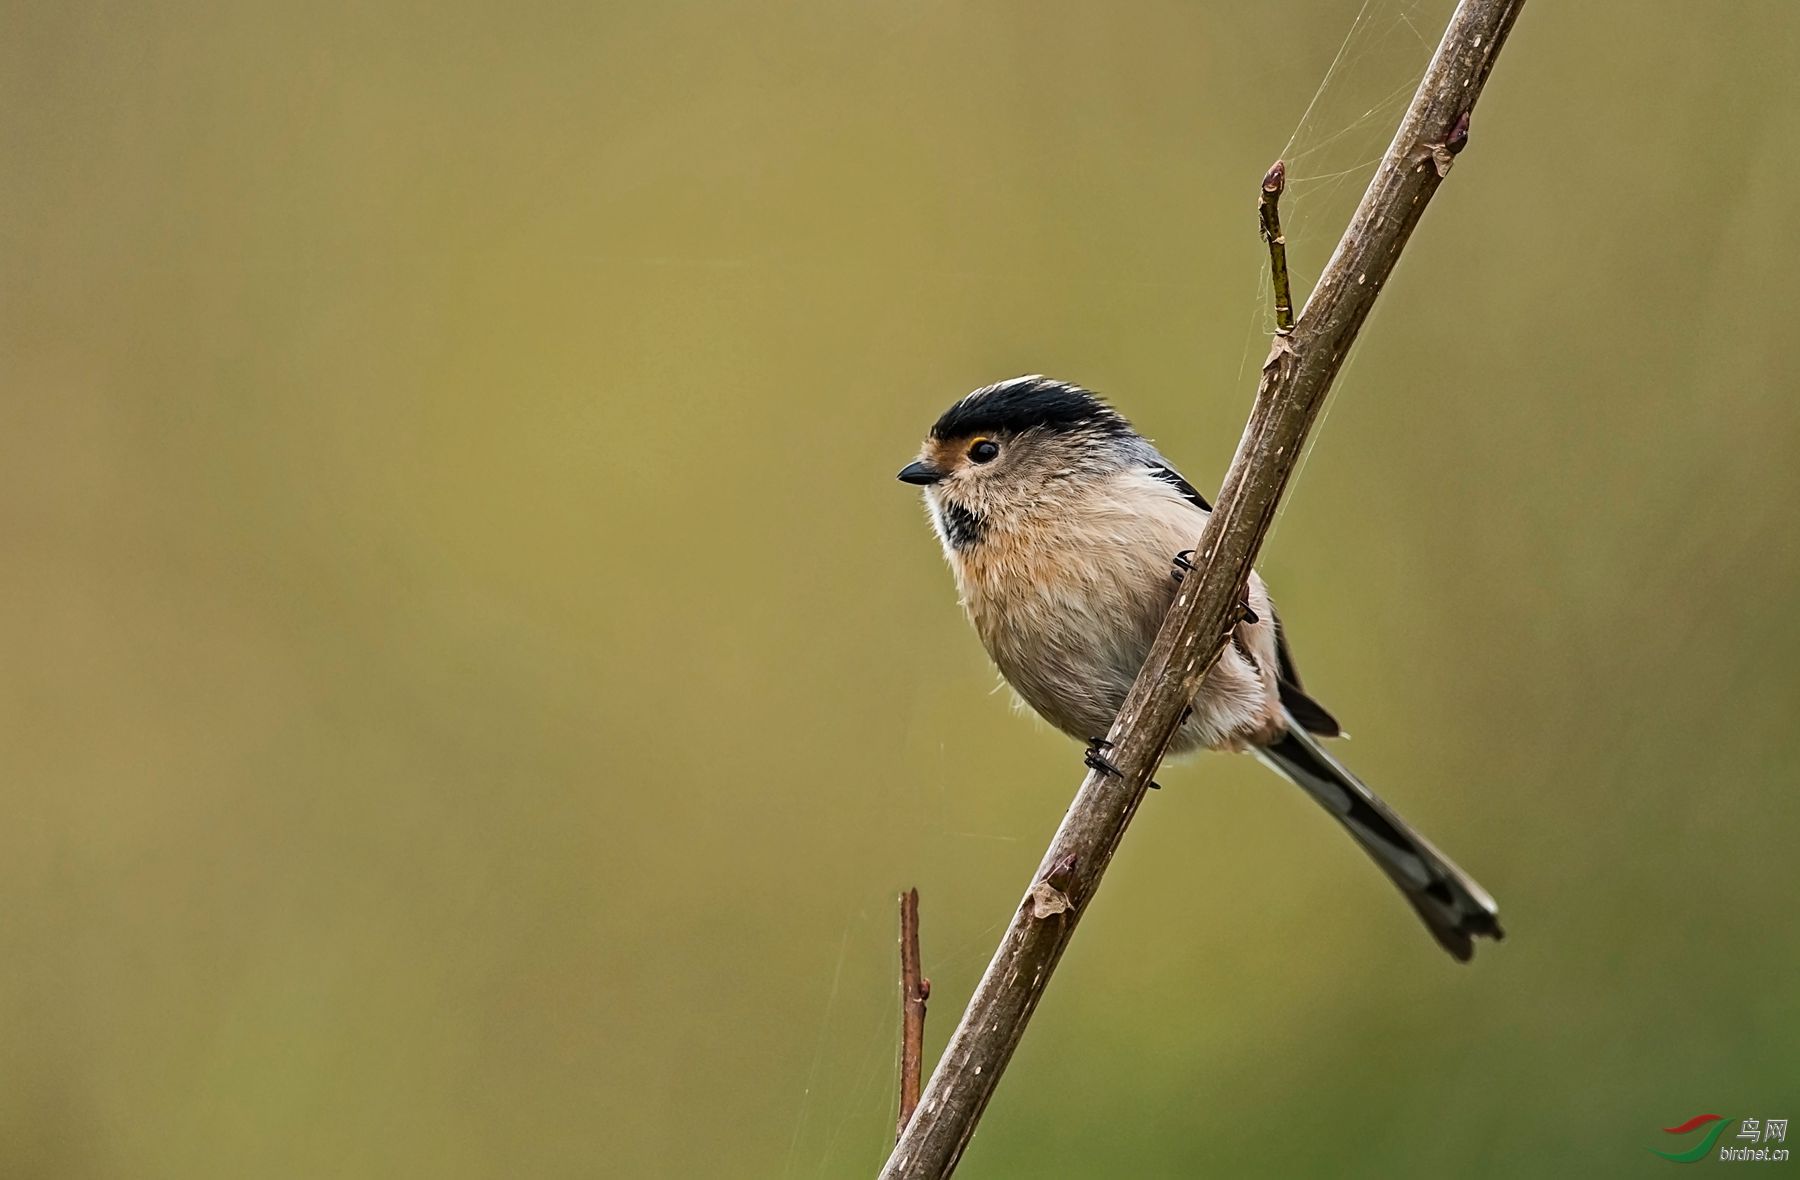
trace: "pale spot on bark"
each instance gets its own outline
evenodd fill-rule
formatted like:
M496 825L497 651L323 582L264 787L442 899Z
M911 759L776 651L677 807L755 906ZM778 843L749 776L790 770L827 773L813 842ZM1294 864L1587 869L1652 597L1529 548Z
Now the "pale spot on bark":
M1070 910L1072 906L1067 895L1045 881L1038 881L1029 893L1033 917L1042 920Z

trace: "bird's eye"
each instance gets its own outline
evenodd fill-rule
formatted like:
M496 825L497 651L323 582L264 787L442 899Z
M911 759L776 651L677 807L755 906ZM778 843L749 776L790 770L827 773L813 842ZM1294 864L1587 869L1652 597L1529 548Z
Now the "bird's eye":
M968 453L971 460L978 464L984 464L990 462L998 456L1000 452L998 444L990 440L983 439L973 444Z

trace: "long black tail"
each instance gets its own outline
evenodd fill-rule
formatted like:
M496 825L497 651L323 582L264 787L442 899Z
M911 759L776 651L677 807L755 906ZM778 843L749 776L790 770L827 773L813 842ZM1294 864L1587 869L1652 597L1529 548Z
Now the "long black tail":
M1325 807L1348 831L1401 890L1438 942L1460 962L1473 958L1473 937L1503 938L1494 901L1478 884L1415 832L1378 797L1295 724L1285 736L1259 751L1266 760Z

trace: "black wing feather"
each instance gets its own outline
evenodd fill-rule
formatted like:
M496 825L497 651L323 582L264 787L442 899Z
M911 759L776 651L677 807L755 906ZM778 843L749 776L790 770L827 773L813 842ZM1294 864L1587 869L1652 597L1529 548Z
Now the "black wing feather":
M1303 691L1299 675L1278 616L1271 608L1274 621L1278 670L1278 688L1281 701L1293 717L1307 732L1324 737L1341 737L1342 729L1333 715Z
M1204 511L1211 512L1211 506L1201 494L1173 468L1162 464L1150 464L1149 473L1154 477L1171 485L1186 499Z

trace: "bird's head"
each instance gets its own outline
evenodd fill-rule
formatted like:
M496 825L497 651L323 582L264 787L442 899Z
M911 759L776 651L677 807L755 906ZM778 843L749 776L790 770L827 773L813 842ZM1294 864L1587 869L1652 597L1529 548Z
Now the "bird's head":
M921 486L946 543L956 550L976 542L988 526L1017 519L1020 515L1081 491L1088 481L1115 471L1127 462L1138 439L1129 422L1093 393L1077 386L1033 374L977 389L950 406L933 425L916 460L897 473L901 481Z

